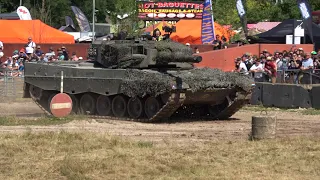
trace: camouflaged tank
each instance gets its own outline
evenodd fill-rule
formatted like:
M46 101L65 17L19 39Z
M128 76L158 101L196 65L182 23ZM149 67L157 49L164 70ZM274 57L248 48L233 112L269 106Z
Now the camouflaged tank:
M103 118L122 119L144 122L155 122L165 120L172 120L176 118L194 118L198 120L205 119L226 119L230 117L242 107L249 102L253 82L252 78L238 73L226 72L217 69L203 68L195 68L193 64L201 62L202 58L193 54L192 49L182 44L170 41L146 41L119 40L115 41L95 41L91 46L88 52L90 60L78 62L55 62L47 63L33 62L25 63L25 83L24 88L25 98L32 98L46 113L50 115L49 105L53 96L60 92L61 73L63 72L63 92L69 94L73 101L72 111L77 114L84 114Z

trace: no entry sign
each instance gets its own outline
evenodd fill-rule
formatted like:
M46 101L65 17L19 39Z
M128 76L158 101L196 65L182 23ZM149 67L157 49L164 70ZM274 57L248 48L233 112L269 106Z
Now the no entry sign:
M71 113L72 109L72 101L71 97L67 94L63 93L58 93L60 94L55 95L52 99L50 103L50 108L51 112L54 116L59 118L62 117L68 116Z

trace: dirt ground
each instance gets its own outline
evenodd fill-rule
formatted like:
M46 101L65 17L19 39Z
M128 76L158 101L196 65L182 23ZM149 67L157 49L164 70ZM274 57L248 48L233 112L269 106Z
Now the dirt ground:
M251 129L251 117L262 113L260 111L244 109L234 115L231 120L217 121L201 121L169 123L155 124L149 124L125 121L92 119L84 120L76 120L66 124L51 126L0 126L0 132L12 132L17 133L31 130L35 132L40 131L58 131L62 130L69 131L91 131L123 136L140 140L157 141L164 141L168 139L183 143L187 143L191 141L197 142L226 139L227 140L247 140ZM280 110L268 111L268 115L273 115L277 116L277 137L298 136L320 136L320 115L302 115L299 111L295 112ZM34 102L17 102L15 103L0 103L0 116L15 116L18 118L35 118L43 117L44 115Z

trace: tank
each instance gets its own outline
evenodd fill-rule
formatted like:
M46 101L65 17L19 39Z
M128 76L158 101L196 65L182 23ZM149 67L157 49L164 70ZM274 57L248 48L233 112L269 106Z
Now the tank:
M94 117L147 122L170 121L179 118L216 120L217 119L227 119L249 102L252 90L253 81L251 77L237 73L221 71L217 69L203 68L195 68L194 64L202 61L201 56L194 55L191 48L179 43L171 41L158 41L115 40L115 41L94 41L88 51L88 61L63 61L46 63L36 62L25 62L24 87L24 97L32 99L50 116L50 104L52 97L61 91L61 76L63 76L63 92L69 94L73 102L72 112L76 114L83 114Z

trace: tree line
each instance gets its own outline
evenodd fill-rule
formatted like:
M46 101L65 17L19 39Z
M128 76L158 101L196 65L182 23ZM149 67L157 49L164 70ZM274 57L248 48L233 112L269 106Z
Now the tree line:
M60 26L65 24L65 16L70 16L75 20L70 6L77 6L84 12L90 22L92 22L92 6L93 0L22 0L24 6L28 8L33 18L39 19L48 24L59 29ZM255 23L263 21L281 21L292 18L301 19L301 15L295 0L242 0L244 1L247 13L247 19L248 23ZM137 8L135 0L96 0L96 22L101 23L106 23L106 17L114 23L117 21L116 15L122 15L126 13L134 12ZM224 25L232 25L236 27L240 27L240 20L238 16L235 4L235 0L213 0L213 12L215 21ZM1 0L0 5L1 13L9 13L15 11L19 5L20 0ZM316 10L320 10L320 0L309 0L313 11ZM134 13L130 20L131 21L138 21ZM198 0L174 0L177 1L200 1Z

